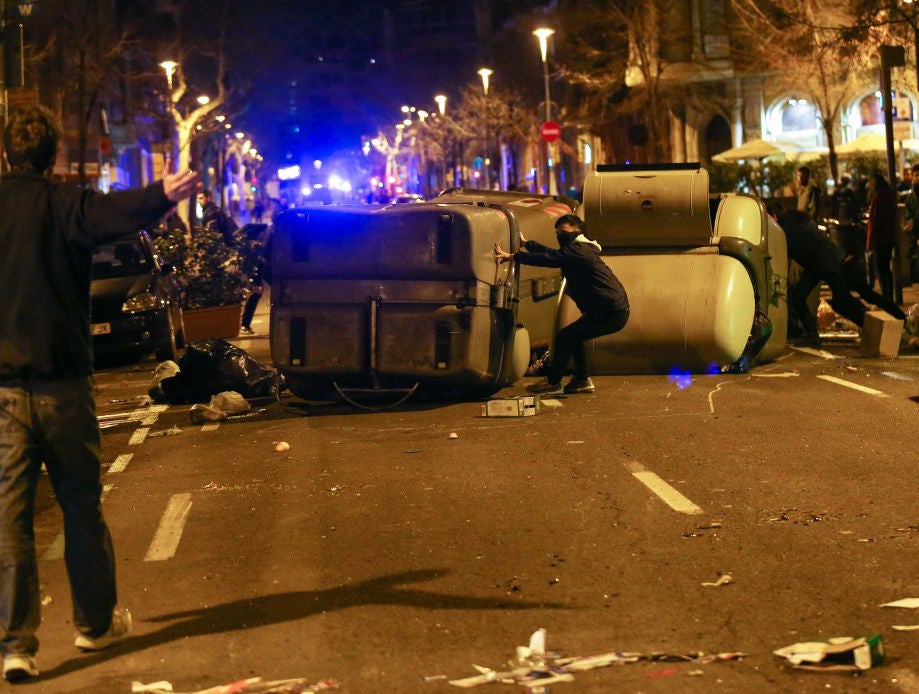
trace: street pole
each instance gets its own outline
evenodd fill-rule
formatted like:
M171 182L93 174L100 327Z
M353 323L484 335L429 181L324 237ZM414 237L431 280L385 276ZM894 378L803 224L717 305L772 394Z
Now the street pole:
M880 45L881 68L880 83L883 106L887 155L887 162L889 182L892 187L896 188L896 170L894 148L891 89L891 68L905 66L905 52L902 46ZM899 233L897 233L893 256L894 299L898 304L902 304L902 284L899 271L900 261Z
M545 121L548 122L552 120L551 111L551 106L550 87L548 65L548 37L554 34L554 30L547 28L538 28L532 33L538 37L540 48L543 67L545 111ZM547 191L549 195L557 195L557 188L554 173L554 164L552 154L552 144L546 141L546 161Z
M485 173L485 185L486 189L490 190L490 170L489 147L489 132L490 128L489 124L488 103L489 78L493 71L488 68L481 68L478 72L482 79L485 102L485 119L484 128L485 132L484 139L485 149L483 161L483 166Z
M4 148L4 141L3 134L6 127L8 116L8 95L6 81L6 67L3 53L0 53L0 174L6 170L6 158ZM6 0L0 0L0 44L5 38L6 14ZM6 48L3 44L3 50L5 53Z

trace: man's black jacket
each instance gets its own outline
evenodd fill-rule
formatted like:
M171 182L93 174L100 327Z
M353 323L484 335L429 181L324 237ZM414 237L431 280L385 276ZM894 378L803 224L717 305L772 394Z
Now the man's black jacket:
M37 173L4 174L0 183L0 349L0 384L84 377L92 373L90 322L89 316L92 250L98 244L129 235L166 213L172 204L165 195L161 181L140 189L113 193L108 195L63 184L53 184Z
M516 252L513 257L517 262L528 265L560 268L566 280L566 292L572 299L583 314L612 314L629 310L628 298L623 285L599 256L600 245L581 235L573 242L558 249L553 249L529 239L524 245L528 252Z
M797 263L805 270L809 270L823 276L840 272L845 252L817 229L816 223L805 214L799 211L791 210L785 212L778 217L778 222L785 233L788 253L789 257Z

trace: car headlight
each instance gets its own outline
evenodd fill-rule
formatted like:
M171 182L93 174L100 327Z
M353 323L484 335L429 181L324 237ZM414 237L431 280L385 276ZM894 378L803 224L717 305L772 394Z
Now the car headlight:
M122 307L122 311L126 313L134 313L156 309L158 302L157 296L149 292L144 292L134 296L125 301Z

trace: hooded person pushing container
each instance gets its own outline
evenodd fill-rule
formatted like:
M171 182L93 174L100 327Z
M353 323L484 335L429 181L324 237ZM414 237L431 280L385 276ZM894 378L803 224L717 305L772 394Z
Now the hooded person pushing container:
M596 389L588 374L585 341L618 332L626 325L629 317L628 297L622 284L600 257L601 244L584 236L585 224L578 216L569 214L561 217L554 224L560 249L554 250L535 241L527 241L520 235L522 245L525 249L512 254L504 251L499 244L495 244L495 255L503 262L513 259L518 263L535 266L560 268L566 283L566 293L575 303L582 314L577 320L563 328L556 335L554 353L544 380L527 387L530 392L546 395L593 393ZM571 380L562 388L561 381L573 360L573 371Z

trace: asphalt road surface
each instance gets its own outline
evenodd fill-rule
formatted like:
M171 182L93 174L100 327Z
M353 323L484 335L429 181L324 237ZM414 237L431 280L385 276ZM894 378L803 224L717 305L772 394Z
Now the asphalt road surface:
M104 428L105 511L115 537L121 602L135 613L135 635L107 652L88 656L73 649L69 591L61 555L60 515L44 479L36 523L44 601L39 680L21 689L39 692L130 692L132 682L170 681L177 692L195 691L248 677L334 679L345 692L456 692L446 680L477 675L473 664L501 670L536 629L547 628L547 649L575 657L609 653L747 653L743 659L711 662L643 661L577 673L573 681L550 686L551 692L919 692L919 631L896 631L893 625L919 625L919 610L879 607L889 601L919 596L919 514L917 510L919 353L887 361L858 358L854 344L840 341L821 353L789 349L779 360L739 376L698 376L686 381L660 376L599 377L597 394L558 398L532 418L481 418L478 402L414 403L376 414L333 404L304 405L292 397L255 404L263 413L215 425L191 425L187 406L142 407L155 362L105 368L97 375L98 409ZM772 651L795 642L882 634L887 660L862 674L796 671ZM267 363L267 339L253 338L237 342ZM486 691L521 691L518 685L488 684ZM506 393L521 394L529 378Z

